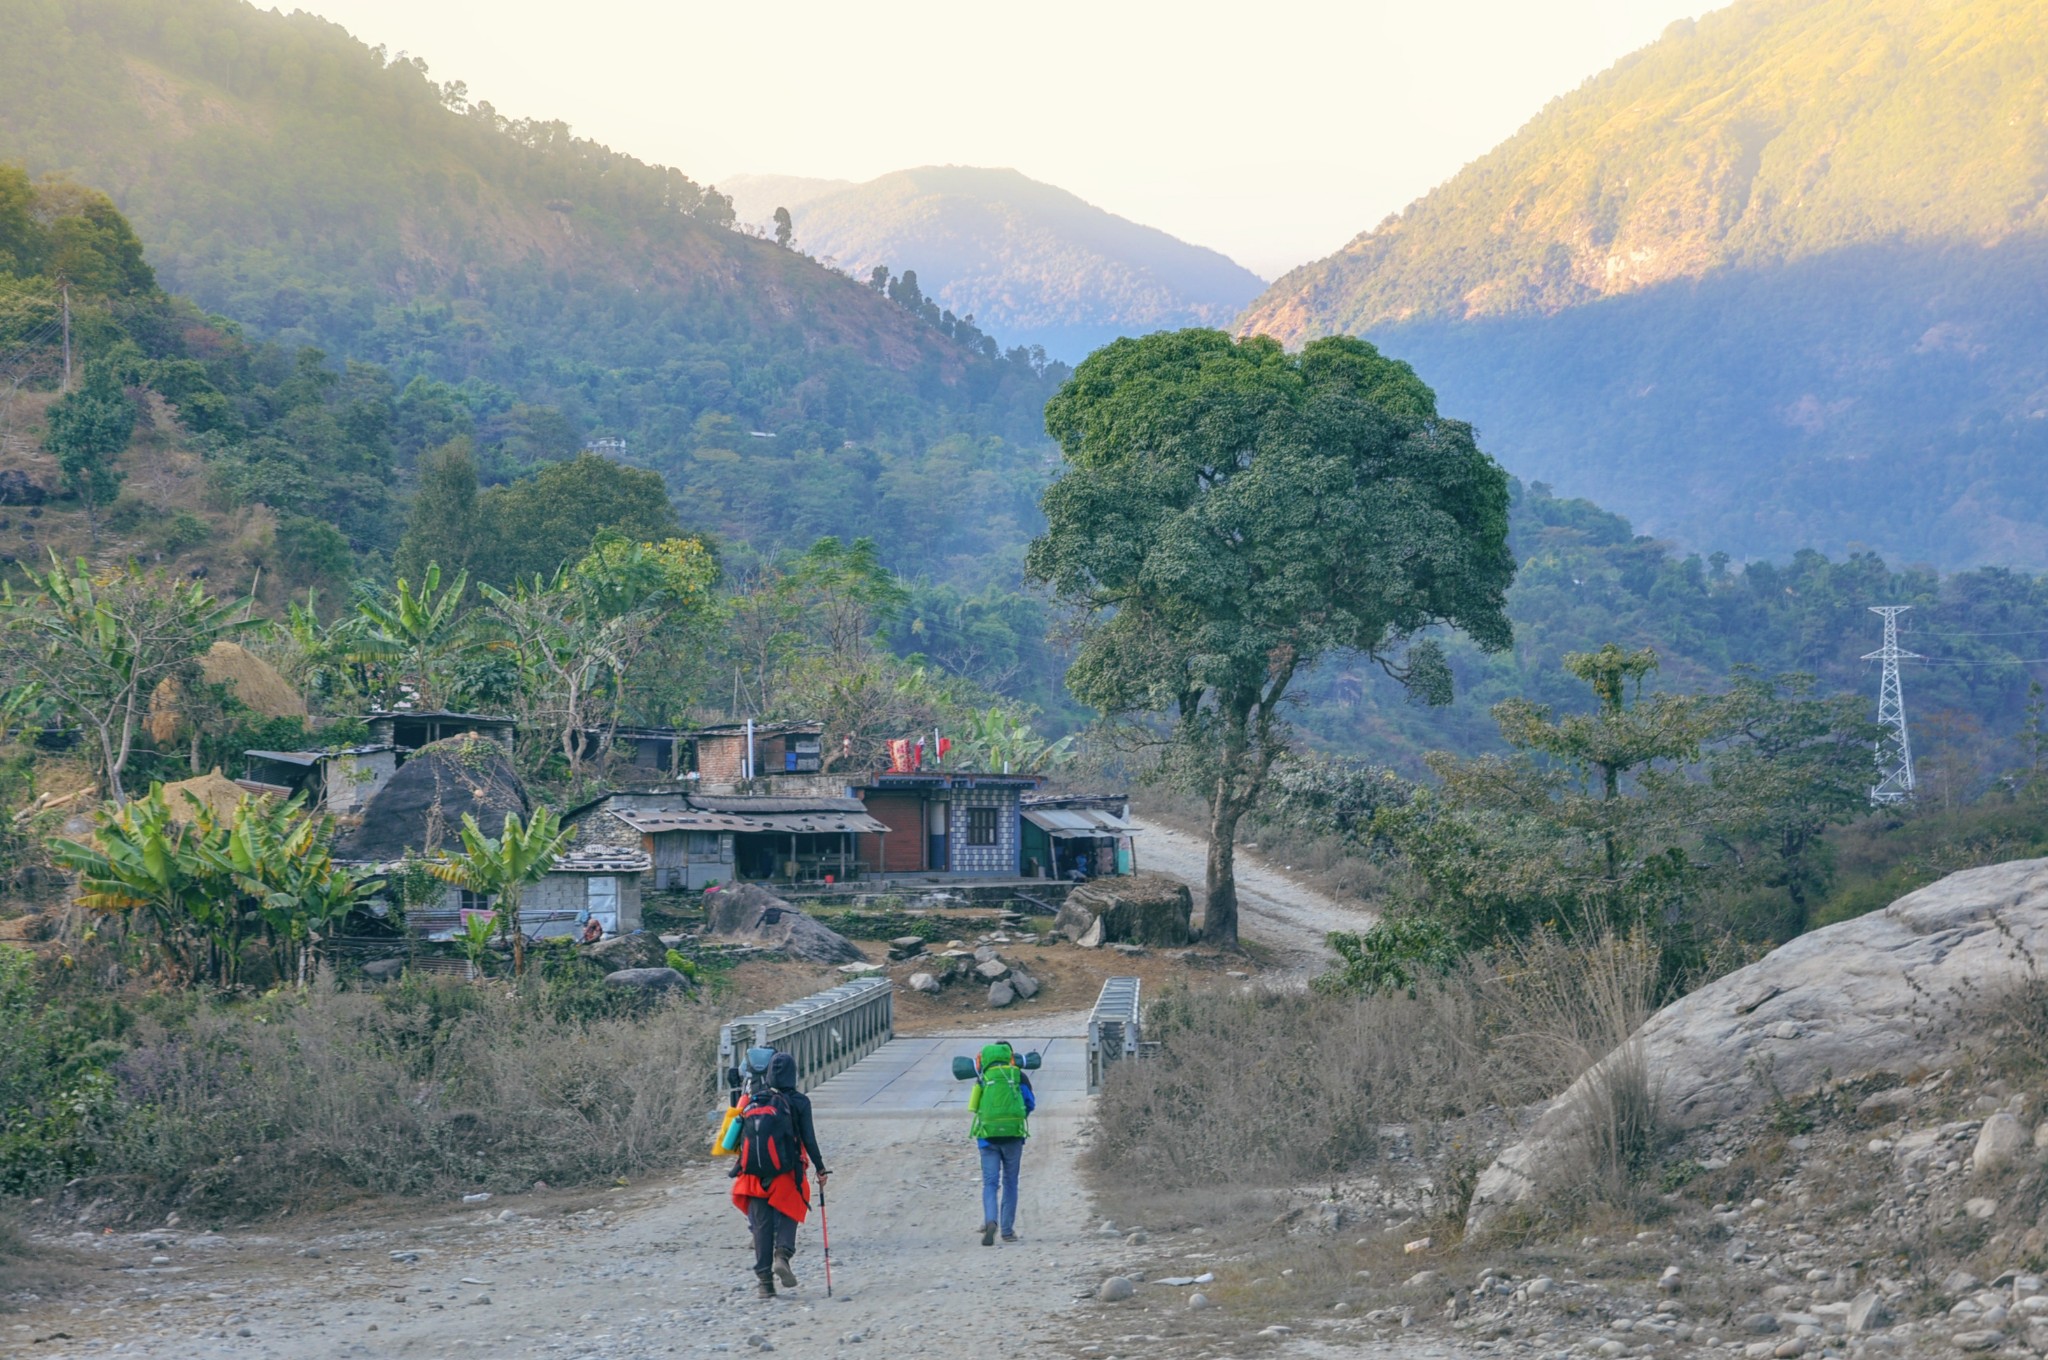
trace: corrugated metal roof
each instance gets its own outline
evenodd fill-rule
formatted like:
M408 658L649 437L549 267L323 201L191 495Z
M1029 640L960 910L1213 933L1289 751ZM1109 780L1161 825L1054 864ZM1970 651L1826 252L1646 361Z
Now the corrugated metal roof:
M1070 809L1027 808L1022 812L1025 819L1056 837L1120 836L1131 832L1130 824L1115 814L1099 809L1074 808Z
M566 855L556 857L552 865L553 872L604 874L644 872L652 868L652 860L644 851L619 847L586 846L577 848Z
M692 807L707 811L736 813L748 816L775 813L821 813L844 814L865 812L865 805L858 799L848 797L730 796L691 794L688 801Z
M861 811L762 812L756 815L696 810L645 812L614 810L610 814L642 834L689 831L750 833L769 832L805 834L825 834L847 832L887 833L891 828Z

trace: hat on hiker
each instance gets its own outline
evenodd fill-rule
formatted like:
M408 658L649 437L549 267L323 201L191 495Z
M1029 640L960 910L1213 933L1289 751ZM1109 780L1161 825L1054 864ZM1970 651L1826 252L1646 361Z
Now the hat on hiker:
M767 1075L768 1083L771 1088L779 1090L795 1090L798 1084L798 1074L797 1065L793 1056L786 1053L778 1052L770 1063Z

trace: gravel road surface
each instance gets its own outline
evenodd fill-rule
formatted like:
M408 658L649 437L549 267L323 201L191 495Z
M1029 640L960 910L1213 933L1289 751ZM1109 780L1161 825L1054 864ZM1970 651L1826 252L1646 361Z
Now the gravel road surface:
M961 1328L1000 1298L1029 1303L1001 1309L1003 1328L976 1328L974 1352L1004 1356L1042 1348L1122 1249L1096 1235L1074 1157L1086 1105L1082 1013L959 1034L898 1039L814 1092L821 1145L834 1173L828 1191L835 1297L826 1298L816 1213L800 1233L799 1288L772 1301L757 1300L744 1221L731 1206L722 1166L699 1165L660 1185L620 1190L592 1208L527 1211L523 1197L499 1198L440 1217L296 1238L243 1234L120 1234L78 1242L106 1269L81 1299L5 1320L0 1350L47 1356L265 1357L269 1360L450 1356L632 1357L777 1350L813 1357L863 1343L881 1355L960 1355ZM949 1061L994 1034L1046 1055L1034 1082L1041 1099L1025 1161L1018 1244L980 1247L979 1157L967 1134L966 1085L952 1081Z
M1240 848L1236 857L1241 937L1273 949L1290 977L1302 981L1325 970L1333 957L1323 942L1326 935L1333 930L1360 930L1372 924L1377 914L1349 905L1302 885L1281 870ZM1155 822L1133 819L1138 833L1136 840L1139 868L1171 874L1188 882L1195 891L1198 917L1202 886L1206 873L1206 844L1202 839Z

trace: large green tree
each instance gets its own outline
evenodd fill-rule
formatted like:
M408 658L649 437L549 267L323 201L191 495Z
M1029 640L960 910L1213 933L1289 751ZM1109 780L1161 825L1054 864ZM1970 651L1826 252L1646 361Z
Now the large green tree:
M252 628L247 601L219 601L207 593L201 583L180 581L133 567L96 577L82 559L69 569L54 559L48 572L23 567L24 589L0 583L0 658L10 685L36 684L45 702L81 732L105 794L116 803L126 800L123 777L158 684L183 670L215 641Z
M1462 629L1489 651L1507 647L1511 636L1503 601L1515 568L1507 546L1509 488L1505 473L1477 447L1469 426L1439 416L1433 394L1409 367L1350 337L1316 341L1294 356L1263 337L1236 341L1218 331L1190 330L1117 341L1088 358L1047 406L1047 428L1061 445L1066 466L1042 499L1049 528L1030 548L1028 571L1089 620L1069 681L1078 696L1111 717L1165 716L1172 724L1165 768L1205 795L1210 810L1204 937L1234 947L1238 935L1233 849L1239 820L1257 803L1288 734L1279 709L1293 680L1323 657L1346 652L1372 657L1425 701L1446 702L1451 680L1439 650L1416 635L1442 624Z
M677 519L662 477L656 472L633 468L590 452L570 460L547 465L531 476L484 492L477 501L486 540L477 546L470 570L480 580L504 586L537 576L552 577L556 570L583 557L606 530L635 541L663 541L676 535Z
M429 563L439 562L450 572L466 571L480 545L482 527L478 510L479 482L472 442L465 434L423 454L418 465L418 487L394 564L397 575L415 580L422 579Z
M97 540L101 508L113 500L124 478L117 461L131 443L137 412L112 365L102 360L87 364L84 383L50 407L45 445L57 460L64 486L85 508L90 532Z

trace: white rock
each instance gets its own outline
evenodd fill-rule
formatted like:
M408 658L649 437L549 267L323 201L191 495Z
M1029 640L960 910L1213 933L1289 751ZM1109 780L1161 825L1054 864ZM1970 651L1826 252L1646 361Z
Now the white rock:
M911 989L918 992L928 994L937 994L941 989L941 985L933 974L926 972L919 972L910 976L907 983Z
M1135 1295L1135 1286L1129 1278L1122 1276L1110 1276L1103 1281L1096 1292L1096 1297L1103 1302L1118 1302L1128 1300Z
M1973 1171L1981 1175L2001 1169L2010 1164L2019 1153L2032 1145L2031 1133L2012 1114L2001 1111L1985 1119L1970 1160Z
M1882 1329L1890 1324L1891 1317L1881 1296L1874 1290L1865 1290L1850 1302L1844 1320L1845 1329L1851 1333L1865 1333Z
M1967 1026L1928 1027L1918 1009L1924 996L1983 992L2027 980L2027 959L2048 956L2048 861L2037 858L1958 872L1896 901L1885 910L1802 935L1753 964L1698 989L1654 1015L1635 1036L1646 1067L1657 1076L1661 1106L1675 1131L1733 1120L1764 1108L1776 1093L1797 1097L1829 1077L1945 1065L1977 1037ZM1553 1102L1522 1141L1507 1149L1480 1177L1468 1218L1468 1230L1482 1231L1563 1171L1571 1152L1576 1092L1600 1079L1598 1067ZM1773 1079L1765 1084L1753 1074L1766 1063Z
M1984 1197L1974 1197L1965 1201L1963 1208L1966 1215L1974 1220L1988 1220L1996 1214L1999 1202L1995 1199Z
M1203 1310L1212 1307L1211 1302L1206 1295L1200 1292L1195 1292L1188 1297L1187 1305L1190 1309Z

